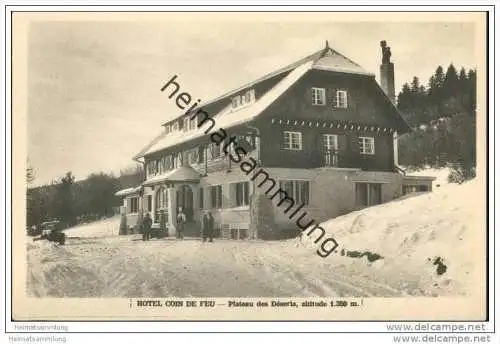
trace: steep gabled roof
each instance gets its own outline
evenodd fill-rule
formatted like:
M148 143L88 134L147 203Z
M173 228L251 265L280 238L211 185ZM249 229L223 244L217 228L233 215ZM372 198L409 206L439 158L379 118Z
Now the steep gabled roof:
M262 77L230 91L222 95L205 102L199 104L197 108L202 108L207 107L225 98L229 98L244 90L252 87L266 80L268 80L276 76L289 72L303 64L310 61L314 61L312 69L326 70L354 74L360 74L373 76L373 74L366 71L358 64L333 49L329 47L328 41L326 41L326 47L297 61L277 70L267 74ZM165 125L176 120L183 116L182 114L162 124Z
M214 132L220 128L227 129L250 121L259 115L279 97L309 71L314 69L332 71L342 73L355 74L359 74L372 77L375 75L366 71L358 64L331 48L326 41L326 47L291 64L231 91L209 101L199 105L197 109L203 108L220 101L227 99L228 105L221 110L216 114L209 114L214 120L216 125L210 132ZM206 126L203 126L187 133L180 131L167 133L163 132L137 154L133 159L137 159L147 155L205 135ZM231 97L241 91L254 86L261 82L285 73L289 73L273 87L252 104L240 109L232 109L230 102ZM184 115L179 115L178 119Z

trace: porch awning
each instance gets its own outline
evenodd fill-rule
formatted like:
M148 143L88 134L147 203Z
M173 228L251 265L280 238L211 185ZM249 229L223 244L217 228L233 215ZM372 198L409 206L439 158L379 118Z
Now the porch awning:
M138 187L122 189L115 193L115 196L127 196L127 195L139 193L141 188L139 185Z
M182 166L177 168L162 175L156 176L145 181L142 185L147 186L157 184L163 182L169 182L174 183L176 182L181 183L186 182L190 182L199 183L201 176L201 174L190 166Z

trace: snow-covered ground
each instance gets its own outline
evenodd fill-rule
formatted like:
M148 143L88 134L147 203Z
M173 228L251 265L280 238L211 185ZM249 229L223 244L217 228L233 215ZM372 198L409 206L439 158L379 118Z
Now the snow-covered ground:
M340 244L338 252L326 258L319 257L316 253L317 245L307 239L269 242L217 240L213 243L205 243L192 239L180 241L171 238L142 242L139 235L116 236L120 219L111 219L67 230L70 237L65 246L56 246L46 241L28 242L28 292L35 296L113 297L190 296L262 296L449 296L470 295L483 287L485 258L485 229L478 225L478 220L484 217L477 203L481 198L479 183L474 180L461 185L447 184L441 187L439 192L426 193L355 212L326 222L322 225ZM341 254L341 248L345 253L354 251L378 253L384 258L371 263L365 258L352 258ZM438 266L433 264L438 256L446 268L445 273L437 274Z
M323 228L340 243L339 250L377 253L385 258L371 263L365 258L335 257L334 259L353 270L367 271L370 276L382 279L404 293L415 295L465 295L484 287L477 282L484 280L485 253L486 229L479 225L484 217L484 205L480 201L485 198L481 193L481 187L476 179L460 185L452 184L441 184L440 190L432 193L425 193L358 211L333 219L322 224ZM439 264L433 264L438 257L445 267L445 273L437 274ZM313 248L312 242L303 240L302 246Z
M92 222L88 224L84 224L73 227L64 231L68 236L77 237L102 237L117 236L119 233L120 216L119 215L104 220Z

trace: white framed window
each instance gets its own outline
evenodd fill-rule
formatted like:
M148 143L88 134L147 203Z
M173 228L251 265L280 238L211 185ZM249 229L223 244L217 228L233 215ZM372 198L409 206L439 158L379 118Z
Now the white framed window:
M195 147L189 151L189 164L192 165L198 164L200 161L200 149L199 147Z
M186 152L187 154L188 163L191 165L198 164L199 160L199 148L197 147L191 149Z
M158 173L158 162L159 161L155 160L151 162L152 166L152 173L153 175L157 175Z
M280 180L279 182L281 190L285 191L288 197L292 198L295 204L304 204L305 206L309 205L310 195L310 186L309 181L297 180Z
M196 130L197 126L197 117L196 117L193 119L192 119L189 117L188 116L189 122L189 130L191 131Z
M357 206L371 206L376 205L382 203L381 183L358 183L358 181L355 185L355 197Z
M374 155L375 153L375 147L374 140L376 140L372 137L359 137L358 140L360 149L360 153L366 155Z
M163 159L159 159L158 161L157 159L157 164L158 174L163 174L164 172L164 166Z
M171 129L171 126L170 125L166 125L165 127L165 131L167 134L170 133Z
M323 137L323 141L324 147L326 151L337 151L338 149L338 135L332 134L324 134Z
M210 187L211 203L211 208L215 209L219 209L222 208L222 185L216 185Z
M326 103L325 89L323 88L317 88L313 87L312 90L312 105L316 105L320 106L321 105L325 105Z
M166 188L162 186L156 191L155 200L155 208L156 210L165 209L168 207L168 201L167 190Z
M284 148L288 150L302 150L302 133L298 132L284 131Z
M236 193L235 192L236 200L236 206L245 206L249 205L250 195L249 193L250 189L250 183L248 182L238 182L240 183L235 183Z
M138 213L139 207L139 198L137 197L132 197L134 198L129 198L129 213Z
M189 117L185 117L183 120L183 131L186 132L190 130L189 125Z
M336 93L335 99L335 103L334 103L336 108L347 108L347 91L343 90L337 90Z
M324 160L325 166L333 167L338 165L338 135L332 134L324 134L323 136L324 156Z
M246 92L244 96L244 103L247 104L253 103L255 100L255 93L254 89L251 89Z
M174 158L173 156L174 161L174 165L173 168L177 168L183 166L182 155L182 153L180 152L176 153L174 153Z
M207 159L210 160L214 160L219 158L223 155L221 153L223 146L223 144L217 145L218 144L211 142L207 147Z
M255 102L255 89L251 89L240 95L233 97L231 101L231 107L233 110L236 109L243 107L249 104L251 104Z
M178 131L179 129L179 125L178 121L175 121L174 125L173 123L172 126L171 131Z
M232 108L234 109L239 107L241 103L241 99L240 98L242 97L238 96L236 96L232 98Z
M172 155L168 155L163 158L164 159L165 171L168 171L172 169L173 167L173 159Z

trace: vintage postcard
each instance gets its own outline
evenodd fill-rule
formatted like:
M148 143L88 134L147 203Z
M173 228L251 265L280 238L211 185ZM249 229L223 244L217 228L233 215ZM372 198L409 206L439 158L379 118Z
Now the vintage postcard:
M487 128L487 14L482 12L225 12L14 12L12 16L12 147L13 151L12 320L387 320L440 320L483 321L487 318L488 289Z

